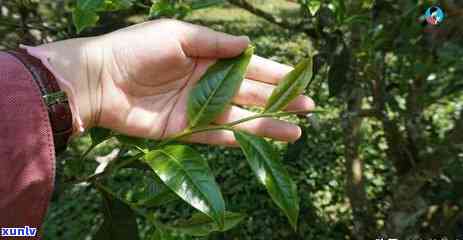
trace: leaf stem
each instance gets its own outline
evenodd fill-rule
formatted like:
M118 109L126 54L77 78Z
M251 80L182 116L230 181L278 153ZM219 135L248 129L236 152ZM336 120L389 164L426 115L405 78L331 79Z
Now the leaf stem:
M93 139L92 142L92 143L90 147L80 156L80 160L84 160L90 152L102 143L103 143L110 139L112 137L108 137L108 138L102 141L97 143L93 143Z
M98 177L107 175L111 172L115 171L128 165L134 162L144 155L144 153L139 153L128 159L126 160L113 167L109 167L103 171L104 172L93 174L82 178L76 179L78 180L71 182L74 184L76 184L86 182L92 182L90 183L96 182L96 181Z
M326 111L320 110L312 110L310 111L293 111L285 112L265 113L261 113L251 116L232 122L223 125L203 127L191 129L187 129L183 132L176 135L170 138L166 139L159 143L157 147L163 146L191 135L202 132L218 130L226 130L233 131L233 127L239 124L252 120L260 118L273 117L271 118L293 115L313 113L322 113Z
M131 158L124 161L119 164L114 166L115 167L110 168L111 171L114 171L124 167L134 162L144 155L145 153L144 151L135 155Z

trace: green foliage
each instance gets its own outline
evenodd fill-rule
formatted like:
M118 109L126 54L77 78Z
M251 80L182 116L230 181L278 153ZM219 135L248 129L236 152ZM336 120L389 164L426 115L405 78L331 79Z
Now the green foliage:
M185 16L189 13L190 13L191 9L190 5L186 4L181 1L179 2L175 2L167 0L161 0L157 1L154 1L149 11L149 17L151 18L168 17L177 17L181 18Z
M145 155L145 159L153 170L166 185L181 198L192 206L201 211L213 219L222 229L224 225L225 204L222 195L206 161L193 149L189 147L180 145L170 145L157 150L152 151Z
M149 9L147 18L152 19L164 17L177 18L183 18L189 14L194 10L205 8L214 5L223 3L225 0L188 0L153 0L151 6L144 5L144 3L139 3L135 0L76 0L76 4L72 13L72 17L74 25L76 28L78 34L88 28L95 27L100 19L100 15L107 12L126 10L130 8L134 5Z
M103 204L102 208L104 212L104 221L102 225L94 237L95 239L112 240L139 239L138 229L134 212L130 208L127 204L115 198L110 194L102 190L101 194L103 198Z
M193 215L190 219L181 221L174 225L168 228L173 231L185 234L191 236L206 236L214 232L221 231L227 231L231 229L244 220L245 215L237 213L225 212L224 217L224 225L225 226L221 227L214 222L207 216L203 214L197 213Z
M214 119L224 111L226 106L231 102L232 98L239 88L244 77L248 65L253 54L253 48L248 48L242 55L234 59L219 60L217 63L210 67L197 84L189 94L187 106L187 111L190 128L205 126L212 122Z
M145 139L141 138L132 137L124 135L116 135L116 139L122 144L128 147L134 147L140 149L144 149L149 148L150 144L150 140Z
M178 196L172 190L167 187L157 175L149 176L153 180L147 183L146 186L140 194L140 199L136 205L142 206L148 208L153 208L161 206L178 199Z
M303 6L309 11L312 16L316 15L321 6L321 1L319 0L299 0L299 3Z
M88 11L77 8L76 8L73 13L73 20L75 27L76 25L77 32L82 32L85 28L96 25L99 19L99 17L96 11Z
M234 134L242 149L251 167L259 182L264 185L275 203L285 212L293 228L296 230L299 211L299 200L297 194L297 188L282 164L278 156L279 154L274 149L272 145L263 139L240 131L235 131Z
M302 94L306 88L312 78L313 65L312 64L312 59L307 59L300 62L295 68L295 69L285 76L281 82L275 89L272 93L267 102L265 107L264 112L274 112L282 110L293 100L298 96Z
M99 13L107 11L116 11L129 8L132 4L133 0L77 0L76 5L73 11L73 22L76 28L78 33L82 32L86 28L95 26L99 20Z

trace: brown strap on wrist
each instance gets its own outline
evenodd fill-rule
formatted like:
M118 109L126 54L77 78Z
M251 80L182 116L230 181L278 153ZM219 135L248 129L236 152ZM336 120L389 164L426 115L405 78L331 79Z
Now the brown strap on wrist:
M72 113L68 102L66 98L54 97L63 94L60 89L56 79L52 73L44 66L40 60L30 55L23 49L8 52L22 62L31 73L35 82L38 86L41 92L44 102L47 106L51 125L53 132L55 149L57 153L66 149L67 143L72 133ZM50 96L52 100L50 102Z

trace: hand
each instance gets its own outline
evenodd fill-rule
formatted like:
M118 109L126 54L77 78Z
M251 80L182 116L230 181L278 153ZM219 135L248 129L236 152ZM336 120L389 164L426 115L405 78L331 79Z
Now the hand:
M237 56L247 48L250 40L246 37L238 37L213 31L207 28L173 20L159 20L140 24L99 37L75 39L40 46L37 52L47 56L52 69L64 79L69 81L74 91L73 98L85 128L99 126L112 129L129 135L154 139L162 139L179 133L187 127L186 104L188 93L205 72L217 59ZM263 106L278 82L293 68L253 55L246 77L233 101L234 105L225 111L215 122L219 124L234 121L255 114L238 106ZM284 121L262 118L243 123L235 127L254 134L283 141L293 141L300 137L301 132L298 126ZM210 144L235 145L235 140L232 133L227 131L213 131L191 135L186 141ZM305 96L299 96L287 108L296 111L310 110L314 108L313 100ZM69 94L73 95L66 86L62 86Z

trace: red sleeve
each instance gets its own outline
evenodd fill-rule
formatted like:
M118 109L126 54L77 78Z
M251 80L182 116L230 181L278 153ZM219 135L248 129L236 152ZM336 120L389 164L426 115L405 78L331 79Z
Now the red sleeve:
M46 107L41 98L40 90L34 82L31 74L26 67L10 54L0 52L0 228L11 227L34 227L38 230L45 216L53 188L54 176L54 167L55 157L52 132Z

